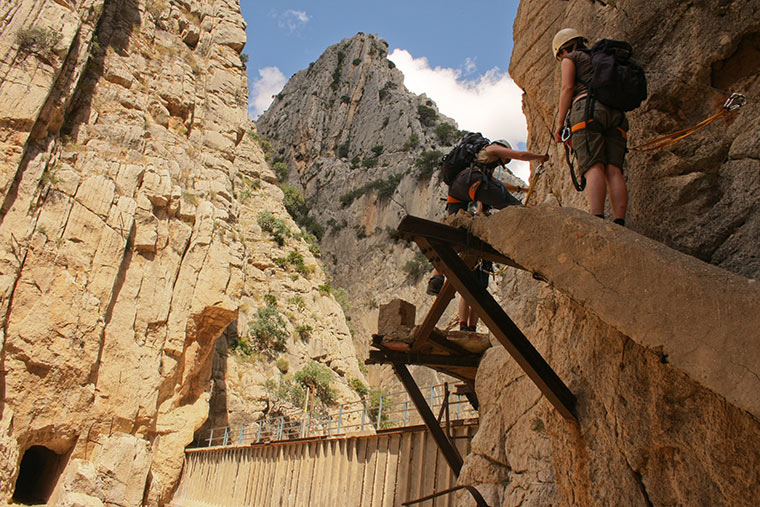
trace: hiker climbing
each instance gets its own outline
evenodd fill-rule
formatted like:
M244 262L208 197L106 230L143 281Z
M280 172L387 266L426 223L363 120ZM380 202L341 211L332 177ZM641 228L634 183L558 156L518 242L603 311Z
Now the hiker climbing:
M537 160L545 163L549 155L540 155L525 151L513 150L509 142L503 139L492 142L479 133L469 133L441 160L442 179L449 187L446 209L449 214L454 214L461 210L467 211L471 206L475 212L482 212L486 209L492 208L501 209L510 205L520 205L519 201L508 192L525 192L523 188L502 182L492 175L496 168L508 163L512 159L528 161ZM426 294L435 295L440 294L444 281L444 276L436 271L429 280Z
M614 222L624 226L628 200L628 194L623 171L628 123L624 112L636 108L646 96L646 81L640 68L630 58L632 52L629 44L621 41L603 40L594 45L590 50L585 46L586 38L575 29L568 28L558 31L553 40L551 53L561 64L561 87L559 99L557 122L553 137L557 143L569 141L577 158L578 169L583 177L584 183L575 187L581 191L586 184L587 197L591 214L603 218L605 201L608 188Z
M508 141L502 139L491 142L479 133L473 133L467 135L441 162L444 180L449 186L446 209L449 214L454 214L461 210L470 210L476 213L486 212L492 209L500 209L512 205L521 205L520 201L508 192L525 192L523 188L504 183L492 175L497 167L502 167L513 159L527 161L536 161L545 162L549 155L541 155L525 151L514 150ZM460 297L458 312L461 331L476 331L478 319L476 312ZM483 260L475 269L476 280L483 289L487 288L490 276L493 270L491 261ZM433 295L440 293L444 282L444 276L436 271L428 282L427 293Z
M498 209L511 205L518 205L522 203L508 192L521 192L524 189L503 182L493 176L494 170L513 159L527 161L537 160L543 162L548 159L548 155L541 155L525 151L514 150L508 142L502 139L491 142L477 132L466 136L443 160L444 180L449 185L449 189L446 208L449 214L455 213L460 209L467 209L468 205L473 202L478 206L478 211L482 211L483 205ZM456 175L451 179L451 172Z

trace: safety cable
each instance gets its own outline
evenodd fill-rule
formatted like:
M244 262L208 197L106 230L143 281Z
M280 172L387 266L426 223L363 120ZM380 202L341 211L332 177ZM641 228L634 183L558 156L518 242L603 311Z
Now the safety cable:
M652 151L669 146L682 139L691 135L705 127L721 116L738 109L747 103L747 99L744 95L736 93L732 93L722 106L720 111L693 126L664 135L653 140L637 146L629 148L630 151L645 152Z

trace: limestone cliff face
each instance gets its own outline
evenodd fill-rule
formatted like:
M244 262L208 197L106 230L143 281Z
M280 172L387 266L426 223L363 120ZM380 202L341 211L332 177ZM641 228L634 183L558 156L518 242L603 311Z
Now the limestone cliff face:
M649 98L641 107L630 114L629 146L635 146L665 134L696 124L720 110L729 93L738 92L750 98L747 105L670 147L649 153L629 152L625 168L630 196L629 221L632 229L684 252L744 276L757 277L760 273L759 163L760 141L754 131L760 117L757 100L760 95L760 33L757 26L760 9L756 3L738 0L685 2L667 1L643 8L638 2L620 1L606 7L596 2L546 2L527 0L521 2L514 28L515 43L509 73L525 91L524 108L528 121L532 146L545 146L555 120L560 70L550 54L552 36L563 27L576 27L592 42L604 38L627 39L634 47L635 57L646 70L649 83ZM585 209L585 197L573 189L563 155L557 148L553 153L550 168L538 183L538 203L549 192L564 205Z
M649 154L629 153L625 169L630 193L629 231L566 208L586 209L585 196L574 191L560 152L555 147L548 171L537 181L536 208L507 210L466 227L530 270L543 274L551 283L538 283L527 273L506 273L493 292L506 310L578 398L578 425L562 420L501 346L490 350L481 363L477 378L481 425L459 482L478 485L493 505L753 505L758 495L756 467L760 434L757 377L758 254L760 147L752 131L760 113L752 99L746 106L671 147ZM757 5L745 2L662 2L645 8L632 2L544 2L523 0L515 24L515 47L509 72L523 89L532 149L544 149L554 120L559 82L558 66L550 54L551 39L558 29L575 26L593 41L603 37L630 40L650 82L650 99L631 115L630 146L696 123L718 111L726 97L714 87L758 98ZM718 269L651 242L650 238L727 270ZM463 495L459 504L470 505Z
M513 275L509 284L501 283L498 291L506 311L576 396L578 423L563 419L502 347L492 347L480 363L476 384L480 405L480 428L459 479L460 483L477 485L491 505L753 505L758 494L757 464L760 460L760 398L758 394L758 312L746 310L760 307L760 290L755 280L744 278L680 253L629 230L603 223L581 211L546 204L530 208L510 208L488 218L459 222L530 271ZM549 285L532 279L531 270L551 281ZM555 238L550 245L540 244L532 236ZM460 505L470 505L463 497Z
M258 145L248 133L246 76L239 55L245 43L244 25L237 1L161 0L5 1L0 10L0 145L4 155L0 165L0 306L3 316L0 388L0 496L59 505L160 505L168 500L181 470L184 448L209 415L212 363L217 339L225 331L231 343L246 335L249 322L270 293L287 319L287 357L294 368L314 358L334 369L340 401L358 399L346 385L346 376L362 378L340 306L317 289L327 281L320 269L288 272L273 259L300 253L307 267L319 264L283 207L281 190ZM234 354L225 358L228 402L215 417L232 421L261 414L266 396L262 383L277 370L266 362L241 361ZM280 245L260 226L260 213L267 211L287 227ZM28 454L39 459L18 482L22 458ZM293 339L298 324L312 328L310 341Z
M303 189L311 216L327 229L320 245L328 258L327 266L335 284L348 292L352 306L350 314L358 351L367 353L370 335L377 330L377 306L398 297L416 304L418 316L424 315L431 302L424 289L426 275L415 280L403 268L419 254L415 246L394 241L390 234L404 215L409 214L431 218L443 218L446 190L437 173L422 170L416 162L427 155L430 171L458 138L457 134L441 137L440 132L447 127L456 131L456 122L437 113L435 104L426 97L412 94L403 86L403 75L387 58L387 43L376 36L360 33L327 49L317 61L294 75L257 123L260 133L273 142L275 157L284 160L291 169L288 181Z

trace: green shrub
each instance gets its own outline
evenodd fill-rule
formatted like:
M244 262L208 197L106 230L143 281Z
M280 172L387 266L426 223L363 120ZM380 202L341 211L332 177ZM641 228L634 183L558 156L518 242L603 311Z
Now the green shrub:
M264 386L272 397L281 402L286 402L298 407L303 407L306 399L306 392L300 384L296 383L289 377L282 377L278 385L273 379L269 379L265 382Z
M380 404L382 399L382 412L380 418L380 427L383 428L385 423L387 423L389 419L389 415L393 406L391 399L380 389L370 389L369 391L367 413L373 423L377 423L378 419L378 413L380 410Z
M348 386L358 394L362 398L368 395L369 390L365 384L361 380L352 377L348 379Z
M263 211L258 214L257 221L258 225L261 227L262 231L268 232L279 246L284 245L286 237L290 237L291 233L285 222L281 219L274 217L271 212Z
M284 374L288 373L289 367L289 362L288 360L283 358L279 358L276 362L276 367Z
M360 64L362 60L359 58L355 58L352 62L353 65L355 66Z
M277 299L276 298L273 294L266 294L263 298L266 305L276 307L277 303Z
M245 53L241 53L240 56L241 64L242 62L243 66L246 66L249 60L249 55Z
M333 372L325 366L312 361L310 362L300 370L294 374L294 380L305 388L310 389L314 394L324 405L331 405L335 403L336 396L336 392L331 386L333 378Z
M434 109L425 105L419 105L417 110L418 114L419 121L423 126L430 127L434 126L437 118L437 114Z
M280 161L273 164L272 168L278 180L282 182L286 180L289 173L289 168L284 162Z
M460 135L460 131L456 127L451 124L447 123L442 123L437 125L434 131L440 142L445 145L448 146L452 145L458 138Z
M307 325L298 325L295 329L296 333L301 340L308 340L311 336L313 329L310 325L306 324Z
M376 167L378 161L376 157L371 157L369 158L365 158L362 162L362 166L366 168L369 168Z
M274 306L267 304L266 306L259 308L253 320L249 321L248 326L248 341L253 351L262 353L272 358L276 353L286 351L286 342L288 335L286 328L286 323L282 316Z
M306 308L306 305L304 299L300 296L294 296L288 299L288 303L293 305L297 308L302 311Z
M285 183L281 183L280 187L284 195L283 200L283 204L290 215L296 220L305 212L305 198L299 189L292 185Z
M400 182L403 177L403 173L399 173L380 180L376 180L366 184L356 189L350 191L340 197L341 204L343 208L350 206L356 199L373 190L377 191L378 199L385 200L391 197L394 193Z
M333 72L332 77L333 78L330 86L333 91L337 91L340 83L341 75L341 66L344 59L345 55L342 51L338 51L337 56L338 61L336 67Z
M439 166L441 160L444 155L440 150L433 150L431 151L425 151L421 153L420 157L417 158L415 162L415 166L418 170L416 176L418 180L425 180L431 177Z
M419 146L420 142L419 136L416 134L412 134L409 139L410 140L406 141L402 147L404 151L409 151Z
M347 158L349 153L350 145L348 140L338 146L337 153L339 158Z
M250 356L253 352L251 345L243 338L237 337L231 348L235 351L242 355L246 356Z
M61 34L52 29L37 27L21 28L16 33L16 43L19 47L19 51L23 53L29 53L38 54L52 52L55 47L61 39Z
M379 91L379 101L383 101L390 96L390 90L397 88L397 84L392 81L387 81L384 85Z
M423 275L432 270L432 265L424 254L420 253L417 253L414 258L406 262L402 269L406 273L409 278L415 282L419 280Z
M393 195L401 180L403 176L403 173L397 173L399 174L392 175L385 179L380 181L380 183L377 187L378 193L378 197L381 201L389 198Z
M350 103L351 98L347 95L343 95L340 100L341 102L346 104Z
M382 145L377 145L373 147L372 146L371 151L374 153L375 157L379 157L382 153L384 149L384 146Z
M348 313L351 308L350 300L346 291L342 288L335 289L331 289L333 296L343 310L344 314Z
M267 155L271 155L273 151L273 148L271 142L259 136L257 138L260 147L266 156Z
M361 160L359 156L358 155L354 157L353 157L350 163L350 165L351 169L355 169L359 167L361 163Z

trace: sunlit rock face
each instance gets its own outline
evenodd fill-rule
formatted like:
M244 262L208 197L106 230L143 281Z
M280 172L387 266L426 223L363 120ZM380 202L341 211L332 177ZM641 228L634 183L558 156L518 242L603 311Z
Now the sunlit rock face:
M238 2L158 0L78 0L5 2L0 12L0 191L0 303L3 319L0 389L0 499L56 505L161 505L168 501L180 475L185 448L208 418L227 423L261 417L268 398L262 383L280 373L269 360L253 361L232 353L224 356L226 375L211 371L220 335L232 345L247 335L249 321L270 294L286 319L286 358L295 369L315 359L333 370L338 401L355 401L359 397L346 385L349 377L363 379L342 310L332 296L319 290L327 281L314 255L282 204L283 194L255 138L247 113L247 84L240 54L246 39ZM262 211L281 221L289 232L281 245L258 222ZM300 253L308 269L296 274L274 260ZM208 407L220 382L226 387L227 403ZM312 329L308 342L298 338L297 326Z
M629 152L625 168L630 196L627 230L570 208L586 210L585 195L575 192L559 148L551 148L552 160L536 185L535 207L505 210L491 217L458 222L530 271L505 274L494 293L503 307L577 397L577 424L562 418L501 346L490 349L481 364L477 379L481 424L459 482L477 485L491 505L752 505L759 493L757 472L760 410L756 394L758 278L760 146L752 132L760 114L752 101L671 147L650 153ZM665 1L645 9L625 2L577 3L523 1L518 12L510 74L526 92L523 103L530 130L529 148L544 149L555 118L560 70L550 51L552 37L560 28L575 27L593 41L603 37L629 40L649 77L650 99L630 115L629 147L694 124L719 111L727 96L714 88L758 97L756 5L735 1L712 6ZM459 505L472 505L463 493Z

